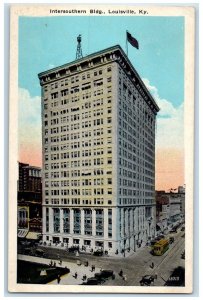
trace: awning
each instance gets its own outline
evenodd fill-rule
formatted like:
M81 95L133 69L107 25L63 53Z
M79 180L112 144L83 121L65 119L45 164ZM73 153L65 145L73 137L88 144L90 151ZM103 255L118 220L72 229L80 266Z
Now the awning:
M18 237L23 238L27 235L28 231L28 229L19 229L18 232Z
M26 237L26 239L30 239L35 240L39 239L39 238L41 234L37 232L29 232Z

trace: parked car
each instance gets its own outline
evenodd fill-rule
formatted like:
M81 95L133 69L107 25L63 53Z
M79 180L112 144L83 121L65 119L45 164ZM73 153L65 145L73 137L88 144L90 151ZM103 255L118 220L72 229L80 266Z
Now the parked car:
M177 233L177 229L175 228L174 228L170 230L170 233Z
M93 252L93 255L98 256L102 256L103 255L103 251L101 250L97 250Z
M90 277L92 278L88 278L87 280L88 281L82 284L84 285L98 285L99 284L99 280L94 277Z
M101 275L103 278L107 278L112 277L113 273L113 271L111 270L103 270L101 271Z
M79 251L79 246L72 246L67 249L68 251L68 252L72 253L76 253L74 252Z
M169 239L169 243L172 244L174 241L174 237L170 237Z
M41 249L36 249L35 254L37 256L41 257L45 257L46 255L45 251Z
M140 285L143 286L145 285L150 286L152 282L153 284L154 282L154 276L149 275L145 275L145 277L144 275L140 281Z
M94 276L97 280L100 285L102 283L105 282L105 278L103 277L101 273L95 273Z

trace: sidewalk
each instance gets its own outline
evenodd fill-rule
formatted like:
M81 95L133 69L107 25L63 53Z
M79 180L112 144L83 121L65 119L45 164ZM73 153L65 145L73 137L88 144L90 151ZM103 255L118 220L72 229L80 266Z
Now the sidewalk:
M59 264L59 260L54 260L52 259L53 264L54 262L56 263L56 267L60 267L64 268L66 267L70 269L70 273L65 275L61 276L61 280L59 284L64 285L78 285L83 283L84 282L82 279L85 274L87 278L94 277L94 274L100 272L100 268L99 268L95 266L95 271L91 272L91 264L90 266L86 266L82 265L78 266L76 263L63 261L61 265ZM27 261L49 265L51 260L49 259L39 257L22 255L18 255L18 259L21 260ZM57 285L56 284L58 285L57 279L53 280L47 284ZM77 271L77 280L74 276Z

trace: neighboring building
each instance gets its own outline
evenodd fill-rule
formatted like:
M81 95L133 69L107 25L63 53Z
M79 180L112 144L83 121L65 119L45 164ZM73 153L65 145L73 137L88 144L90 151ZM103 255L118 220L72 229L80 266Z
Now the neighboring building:
M184 219L184 213L185 195L184 191L181 186L177 188L179 189L173 189L172 188L170 192L160 191L156 191L156 207L157 231L163 231L171 226L172 226L177 222Z
M179 186L178 188L178 192L181 198L181 208L180 206L181 213L184 218L185 214L185 186Z
M181 198L179 194L177 193L170 193L169 196L170 213L170 217L169 219L171 223L174 223L180 220L181 218Z
M38 239L38 237L42 232L42 189L41 172L41 168L32 166L28 164L20 163L19 161L19 168L18 191L18 196L17 194L18 202L18 238L34 239Z
M143 82L120 46L115 46L39 74L40 83L42 87L42 127L43 161L43 241L52 245L58 243L79 246L93 251L100 248L111 253L125 253L126 249L133 251L144 242L155 236L156 218L155 195L155 133L156 115L159 109Z
M41 173L41 168L37 167L31 166L28 164L20 163L19 161L19 174L18 187L18 191L22 192L23 191L36 192L40 192L40 194L42 190Z
M160 232L164 232L164 230L168 228L168 226L170 215L170 210L169 199L165 192L166 191L156 191L156 212L157 232L162 231Z

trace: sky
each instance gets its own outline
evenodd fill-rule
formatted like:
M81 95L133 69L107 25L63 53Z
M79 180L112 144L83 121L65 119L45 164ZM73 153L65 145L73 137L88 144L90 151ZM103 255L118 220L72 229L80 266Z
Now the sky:
M111 46L119 44L126 53L126 29L139 41L139 51L128 44L128 57L160 107L160 111L157 116L156 143L156 189L168 190L184 184L184 130L183 126L184 104L184 17L148 17L90 16L79 17L69 16L52 17L19 17L19 72L18 77L19 95L19 160L41 167L41 92L37 74L41 72L75 60L76 50L76 39L78 35L82 34L82 46L83 56L96 52Z

